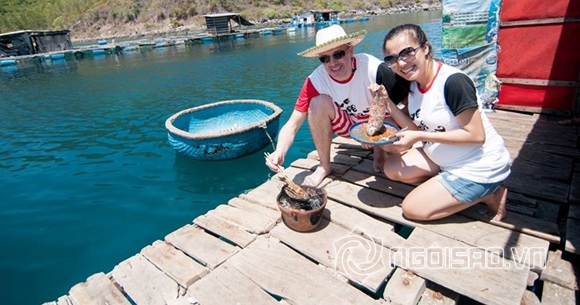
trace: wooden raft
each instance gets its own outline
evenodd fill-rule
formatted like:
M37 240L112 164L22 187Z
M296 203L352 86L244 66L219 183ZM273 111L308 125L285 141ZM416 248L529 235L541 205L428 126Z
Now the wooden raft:
M322 184L329 197L321 224L314 232L300 233L291 230L282 221L275 201L283 182L274 178L212 210L143 249L139 253L115 266L108 274L98 273L71 288L69 293L48 304L378 304L452 304L475 301L486 304L576 304L578 267L567 261L566 256L578 254L579 194L580 174L577 127L566 127L545 116L499 111L488 115L504 139L513 159L512 174L505 183L509 190L507 216L502 222L490 221L478 211L485 206L477 205L452 217L430 222L413 222L403 217L400 203L413 186L389 180L372 170L372 154L350 139L336 138L332 146L333 172ZM307 159L296 160L285 172L296 182L301 182L319 164L314 151ZM531 291L542 289L541 295Z

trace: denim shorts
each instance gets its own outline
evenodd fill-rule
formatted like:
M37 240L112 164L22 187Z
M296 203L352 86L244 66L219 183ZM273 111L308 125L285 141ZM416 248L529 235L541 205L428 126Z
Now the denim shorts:
M459 177L444 171L437 175L437 179L451 194L454 198L463 203L469 204L488 195L493 193L503 182L503 181L492 183L480 183Z

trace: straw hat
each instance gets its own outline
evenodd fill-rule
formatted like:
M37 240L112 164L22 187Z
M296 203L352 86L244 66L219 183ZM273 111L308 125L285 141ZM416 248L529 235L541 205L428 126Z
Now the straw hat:
M320 30L316 34L316 46L309 48L297 54L305 57L315 57L322 53L342 45L350 43L353 46L357 44L362 41L367 33L367 31L363 30L349 34L347 35L343 28L338 25L332 25L328 27Z

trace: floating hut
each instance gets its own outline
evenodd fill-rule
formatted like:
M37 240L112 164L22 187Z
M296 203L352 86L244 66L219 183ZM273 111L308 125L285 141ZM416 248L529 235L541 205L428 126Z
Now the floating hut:
M73 49L69 30L49 31L39 30L35 31L31 30L21 30L23 31L18 31L0 34L0 57L28 55L60 51L71 50Z
M245 26L250 26L255 25L244 18L239 14L235 13L220 13L218 14L214 14L204 15L206 20L207 30L207 34L216 36L223 34L228 34L234 32L232 23L231 22L233 19L238 25L238 27Z
M294 24L292 24L299 27L304 26L311 26L318 22L330 21L334 20L338 20L337 13L338 15L338 11L334 10L311 10L301 14L298 16L293 18Z

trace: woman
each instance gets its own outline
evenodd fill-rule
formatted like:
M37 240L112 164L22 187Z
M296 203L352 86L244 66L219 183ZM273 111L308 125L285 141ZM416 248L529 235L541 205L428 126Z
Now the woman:
M402 204L403 211L406 217L416 220L431 220L443 218L467 208L479 202L484 202L494 215L493 220L500 220L506 215L505 204L507 189L501 184L510 174L511 159L502 139L490 123L484 113L480 111L480 104L474 84L468 76L456 68L444 64L433 59L433 50L425 34L419 26L411 24L396 26L387 34L383 43L384 61L399 76L411 82L407 104L400 109L389 99L386 91L376 85L370 87L371 92L378 89L386 104L388 111L399 126L407 126L408 130L397 133L399 140L392 144L403 151L399 154L390 154L385 162L384 173L390 179L419 185L407 195Z

